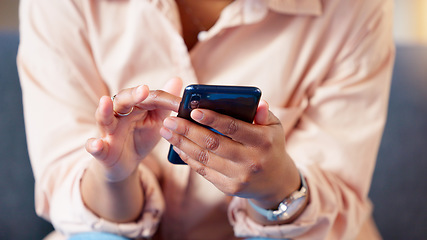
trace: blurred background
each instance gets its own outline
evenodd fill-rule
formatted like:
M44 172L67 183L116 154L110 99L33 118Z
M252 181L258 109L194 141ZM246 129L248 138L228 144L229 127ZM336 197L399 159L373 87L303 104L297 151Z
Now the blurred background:
M397 49L390 99L388 119L379 153L376 170L373 179L370 196L375 206L374 217L384 239L427 239L427 205L425 200L427 196L427 127L427 0L395 0L395 22L394 33ZM15 59L19 39L18 0L0 0L0 102L2 106L0 113L0 239L40 239L52 230L52 226L47 222L37 217L34 212L33 193L33 179L26 149L25 134L22 112L21 91L16 70Z

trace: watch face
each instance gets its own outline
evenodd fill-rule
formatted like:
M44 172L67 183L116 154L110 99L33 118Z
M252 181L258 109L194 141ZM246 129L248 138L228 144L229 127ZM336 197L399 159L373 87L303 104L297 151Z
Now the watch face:
M287 210L284 215L286 215L288 217L292 216L296 213L297 213L299 209L303 206L304 202L305 202L306 196L305 196L298 198L294 200L287 206Z
M294 216L304 205L306 200L308 190L306 182L304 177L300 173L302 187L300 189L294 192L287 198L280 203L277 210L267 210L260 207L256 205L249 199L248 200L249 204L259 213L271 221L282 220L287 220Z

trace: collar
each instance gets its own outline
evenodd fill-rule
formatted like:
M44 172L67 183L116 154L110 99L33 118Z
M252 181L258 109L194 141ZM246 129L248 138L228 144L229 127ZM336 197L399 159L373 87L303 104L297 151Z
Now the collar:
M298 14L307 15L311 15L318 16L322 15L322 0L238 0L236 1L257 2L266 2L268 7L272 10L280 13L287 14L300 15ZM154 3L160 5L165 5L169 6L174 3L175 0L148 0Z
M269 10L283 14L318 16L322 16L322 0L236 0L224 9L217 22L209 31L199 33L199 41L203 41L208 39L220 32L223 28L254 23L260 21L266 16Z
M322 4L321 0L266 0L269 8L274 11L277 12L285 14L302 15L306 15L319 16L323 14Z

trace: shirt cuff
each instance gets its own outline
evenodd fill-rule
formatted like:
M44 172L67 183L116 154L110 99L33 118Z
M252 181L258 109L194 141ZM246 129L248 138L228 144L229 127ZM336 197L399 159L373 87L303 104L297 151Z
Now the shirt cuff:
M72 184L70 194L64 194L58 193L58 199L52 199L53 205L51 209L52 223L56 229L64 235L68 236L79 233L86 232L107 232L132 238L145 237L151 237L155 232L160 221L163 212L165 208L164 200L159 186L157 180L148 168L141 164L139 168L142 187L144 192L145 200L143 211L139 219L134 222L126 223L117 223L109 221L99 217L86 207L82 199L80 185L81 179L86 168L80 171Z
M319 210L318 205L310 200L302 214L297 219L291 223L278 225L267 225L265 226L258 223L248 216L247 210L250 206L247 199L236 197L234 197L229 207L228 212L229 220L233 227L235 235L238 237L254 237L277 238L283 239L290 238L292 239L305 234L315 223L316 216L318 215ZM310 188L310 184L307 182L308 187L310 190L310 199L315 198L317 193L312 191Z

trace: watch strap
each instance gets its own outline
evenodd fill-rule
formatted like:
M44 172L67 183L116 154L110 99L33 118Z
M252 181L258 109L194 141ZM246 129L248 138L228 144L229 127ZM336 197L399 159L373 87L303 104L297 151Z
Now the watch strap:
M280 219L289 219L294 214L290 215L288 211L288 204L293 202L293 201L306 196L307 190L308 188L305 179L300 172L299 173L301 180L301 185L300 189L294 192L288 197L283 200L279 205L278 209L274 210L268 210L258 206L249 199L248 200L249 203L252 208L260 214L267 218L270 221L276 221ZM294 209L293 213L297 212Z

